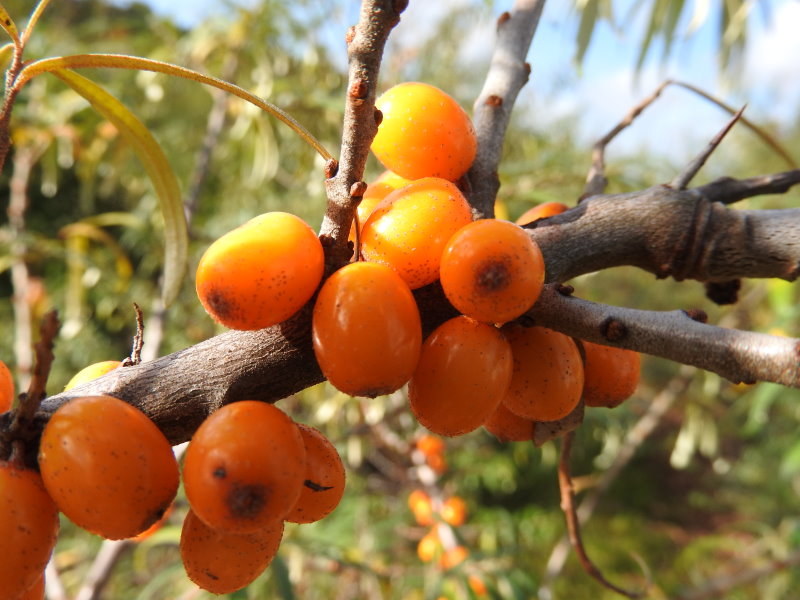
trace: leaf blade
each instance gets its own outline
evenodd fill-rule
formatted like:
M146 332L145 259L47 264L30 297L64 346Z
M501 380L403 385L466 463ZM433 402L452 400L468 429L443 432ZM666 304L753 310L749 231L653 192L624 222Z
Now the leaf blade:
M161 147L143 123L118 100L88 78L66 69L52 69L51 73L63 81L84 98L101 114L116 126L122 136L132 147L141 161L154 186L164 219L165 252L162 297L164 304L168 305L177 297L188 262L188 238L187 227L179 185L174 173Z

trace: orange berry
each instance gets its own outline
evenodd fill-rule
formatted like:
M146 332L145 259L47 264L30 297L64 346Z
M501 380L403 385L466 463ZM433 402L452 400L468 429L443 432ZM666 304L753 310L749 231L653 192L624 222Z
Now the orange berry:
M264 402L245 400L226 405L207 417L194 434L185 454L183 476L186 495L190 505L199 518L212 528L233 533L248 533L267 527L284 518L300 498L305 472L305 448L300 430L284 412L272 405Z
M382 94L376 101L376 107L382 112L382 119L371 148L373 152L383 165L401 176L413 179L433 176L455 181L467 172L475 157L477 148L477 139L470 117L453 98L434 86L416 82L408 82L394 86Z
M16 600L45 600L45 576L43 572L33 585L29 588L22 595L17 597Z
M639 382L640 370L640 355L635 351L592 343L587 341L583 341L585 356L584 370L585 374L583 397L586 406L593 407L616 407L633 394Z
M466 503L460 496L452 496L443 503L440 512L441 517L444 521L453 526L460 526L466 521L467 511Z
M408 394L412 412L421 424L436 434L452 436L465 434L481 426L500 402L508 388L513 367L511 348L501 332L493 326L478 322L465 316L458 316L443 323L425 340L417 367L409 383Z
M468 583L473 593L477 596L484 596L488 595L488 590L486 585L482 579L476 575L470 574L468 577Z
M121 361L111 360L94 363L77 372L69 381L65 386L64 391L69 390L79 385L96 379L121 365Z
M55 545L59 528L58 509L42 483L40 475L33 470L22 468L8 462L0 462L0 549L3 558L0 562L0 598L15 599L35 585L43 572Z
M561 333L542 327L526 327L511 325L504 328L514 356L514 368L511 384L503 401L507 408L519 416L535 421L553 421L565 417L576 407L580 400L584 381L583 365L579 351L572 339Z
M141 533L129 539L135 542L141 542L147 539L164 526L174 509L174 502L167 509L159 520L154 523L147 529Z
M321 280L324 264L323 248L315 232L301 219L291 214L280 212L272 212L258 216L216 240L206 251L199 262L196 275L196 292L205 309L216 321L231 329L250 330L261 329L281 322L289 318L311 299Z
M345 486L345 470L341 459L334 445L318 430L307 425L297 424L304 441L306 461L305 477L300 497L294 506L284 518L288 521L296 523L309 523L317 521L325 517L333 511L339 503L343 495Z
M466 199L453 183L439 178L428 177L414 182L389 194L375 209L362 227L361 244L362 253L366 260L387 265L395 269L411 288L415 289L431 283L438 279L441 256L446 243L457 230L471 222L472 214Z
M529 441L533 440L535 431L535 422L529 419L524 418L510 411L502 401L494 412L484 424L484 427L501 442L518 441Z
M518 225L524 225L537 220L560 214L568 210L568 206L560 202L546 202L530 208L517 218L515 222Z
M431 499L427 493L420 489L415 489L409 494L408 501L408 505L414 516L415 520L419 525L426 526L433 525L435 521L433 517L433 509Z
M426 562L431 562L439 552L441 547L441 543L439 539L437 528L435 526L427 532L419 542L417 546L417 554L421 561Z
M200 587L215 594L231 593L246 586L254 580L268 567L278 550L282 538L284 527L283 520L277 519L267 526L250 533L232 533L216 530L209 527L190 509L185 518L181 534L180 548L182 560L187 574L192 581Z
M170 505L177 492L179 480L178 466L169 443L163 434L143 412L121 400L108 396L77 397L62 405L51 417L43 431L39 452L39 464L44 484L60 510L80 527L109 539L121 539L135 536L159 520Z
M426 457L426 462L429 467L436 473L440 475L447 471L448 465L444 455L440 454L432 454Z
M456 546L446 550L439 559L439 567L446 570L453 568L465 561L469 554L469 552L467 548L461 545Z
M6 364L2 361L0 361L0 413L6 412L12 407L14 399L14 382L12 374Z
M470 223L455 233L446 244L441 258L440 275L442 287L448 299L458 311L479 321L490 323L504 323L519 317L531 307L539 296L544 282L545 267L541 251L538 246L522 228L509 222L492 219L484 219Z
M445 449L445 443L443 439L435 435L427 434L422 434L417 440L415 444L416 448L426 457L436 454L442 454Z
M352 395L373 397L393 392L403 386L411 376L418 361L422 338L420 316L414 297L399 275L390 268L376 263L357 262L348 264L334 273L322 286L313 311L312 328L313 348L323 374L339 391Z
M362 228L364 224L373 211L382 200L389 194L394 191L411 183L411 180L402 177L388 170L383 173L373 182L368 185L357 208L357 212L359 227ZM350 240L355 241L354 229L351 226Z

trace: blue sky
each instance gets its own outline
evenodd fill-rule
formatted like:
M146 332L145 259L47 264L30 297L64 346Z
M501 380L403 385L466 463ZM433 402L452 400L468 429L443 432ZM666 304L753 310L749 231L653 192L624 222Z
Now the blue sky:
M794 121L800 104L800 40L795 28L800 21L800 3L795 0L762 0L752 18L747 57L733 87L719 74L715 57L714 22L708 21L691 36L687 35L692 16L702 16L703 10L721 0L694 0L678 30L681 38L668 62L662 63L658 43L640 72L634 71L642 27L633 26L616 32L604 24L598 27L580 72L572 60L577 19L570 13L572 2L552 0L547 5L529 57L534 75L518 101L533 107L534 123L544 127L555 118L576 116L582 137L589 143L604 134L635 104L667 77L692 82L736 106L747 102L750 119L774 119L788 127ZM694 155L728 119L725 113L683 90L670 87L660 102L644 113L638 125L620 136L610 150L610 156L640 151L657 151L678 162ZM448 10L469 0L412 0L399 26L392 34L399 44L412 44L434 27L437 20L446 17ZM233 0L146 0L154 9L187 27L214 14L225 14ZM465 32L464 61L489 54L493 42L496 16L513 5L512 0L495 0L492 13L474 24L473 31ZM342 31L358 17L358 0L339 0L341 24L332 20L332 30L339 26ZM614 5L617 16L627 15L635 0L615 0ZM257 0L236 0L240 5Z

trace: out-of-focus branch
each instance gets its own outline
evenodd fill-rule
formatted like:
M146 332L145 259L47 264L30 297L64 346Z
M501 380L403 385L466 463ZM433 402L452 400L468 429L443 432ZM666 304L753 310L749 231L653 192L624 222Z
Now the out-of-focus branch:
M626 348L695 366L714 372L734 382L769 381L792 387L800 387L800 340L713 326L701 322L702 318L680 310L666 312L641 310L604 305L562 294L555 285L546 287L533 309L527 314L538 324L556 329L571 336L602 344Z
M469 198L476 218L494 217L494 204L499 184L498 169L502 152L503 143L513 107L519 92L528 80L531 68L526 59L530 45L538 25L545 4L545 0L516 0L511 11L502 14L497 23L497 40L484 86L474 105L474 120L478 141L477 157L467 175L470 187Z
M747 198L765 194L780 194L785 193L800 182L800 168L795 170L743 179L737 179L730 177L724 177L694 189L709 201L731 204Z
M338 165L330 161L326 168L327 209L320 230L320 236L326 248L327 265L330 272L352 257L352 249L348 245L349 232L357 207L366 188L362 179L371 144L376 134L381 115L375 108L376 91L383 52L390 31L399 21L401 13L408 4L408 0L363 0L359 22L349 30L346 37L349 62L348 84L343 124L342 144Z

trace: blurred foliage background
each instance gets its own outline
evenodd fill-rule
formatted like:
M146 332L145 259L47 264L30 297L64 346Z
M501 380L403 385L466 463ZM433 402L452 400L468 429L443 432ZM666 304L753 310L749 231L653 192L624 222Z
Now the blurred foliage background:
M403 393L373 400L347 398L324 383L280 403L296 420L317 426L336 443L347 466L349 481L344 501L334 514L318 524L288 527L279 556L263 576L231 598L559 599L616 597L589 578L565 547L556 473L558 445L501 444L483 430L445 443L442 451L416 447L424 433L410 415ZM645 356L642 382L635 397L615 411L590 409L576 439L572 465L580 498L597 506L583 532L587 550L610 580L633 589L644 585L638 560L653 574L652 598L790 599L800 590L800 393L774 385L736 386L713 375ZM38 77L23 90L11 120L14 147L0 180L4 217L0 225L0 357L15 370L20 386L27 382L37 322L46 309L57 308L63 322L49 389L56 393L77 370L93 362L127 356L135 328L133 302L142 306L146 321L145 356L150 358L184 348L221 331L197 303L190 274L177 301L166 310L159 301L163 224L151 186L139 162L112 127L56 78ZM118 52L157 58L230 80L284 108L337 155L345 84L344 47L325 43L344 34L330 29L341 6L305 0L289 3L265 0L185 30L136 3L122 8L96 0L62 0L52 3L33 36L27 58L83 52ZM317 228L325 208L321 159L286 127L243 102L184 81L150 73L93 70L84 73L107 88L142 119L161 143L183 187L191 241L190 273L209 242L252 216L271 210L292 211ZM713 323L798 337L797 286L781 281L745 281L737 304L720 308L706 299L700 283L661 281L631 269L614 269L572 281L581 296L606 303L652 309L703 308ZM589 149L575 138L575 114L544 130L527 125L522 104L510 127L501 174L500 209L511 218L542 201L577 202L589 164ZM408 79L428 81L455 95L467 108L477 93L490 56L475 65L456 60L458 31L474 19L492 14L493 2L461 3L421 41L390 44L383 74L384 87ZM187 508L181 496L165 527L143 542L123 544L98 597L118 600L208 597L186 579L179 561L180 518ZM407 502L412 490L423 490L436 504L455 496L465 499L468 514L462 525L440 525L445 547L462 546L468 551L458 564L440 565L445 548L434 544L431 560L421 561L417 546L432 526L418 524ZM49 582L51 597L79 596L103 542L65 522L53 562L60 578ZM752 175L786 168L744 132L734 132L719 161L699 175L698 182L724 174ZM680 167L659 157L637 155L609 165L610 191L629 191L668 181ZM577 48L588 44L587 18L606 15L610 3L583 2ZM741 202L746 209L796 206L796 193ZM791 150L800 143L800 121L778 141ZM3 4L22 23L31 3L13 0ZM371 161L367 179L381 172Z

